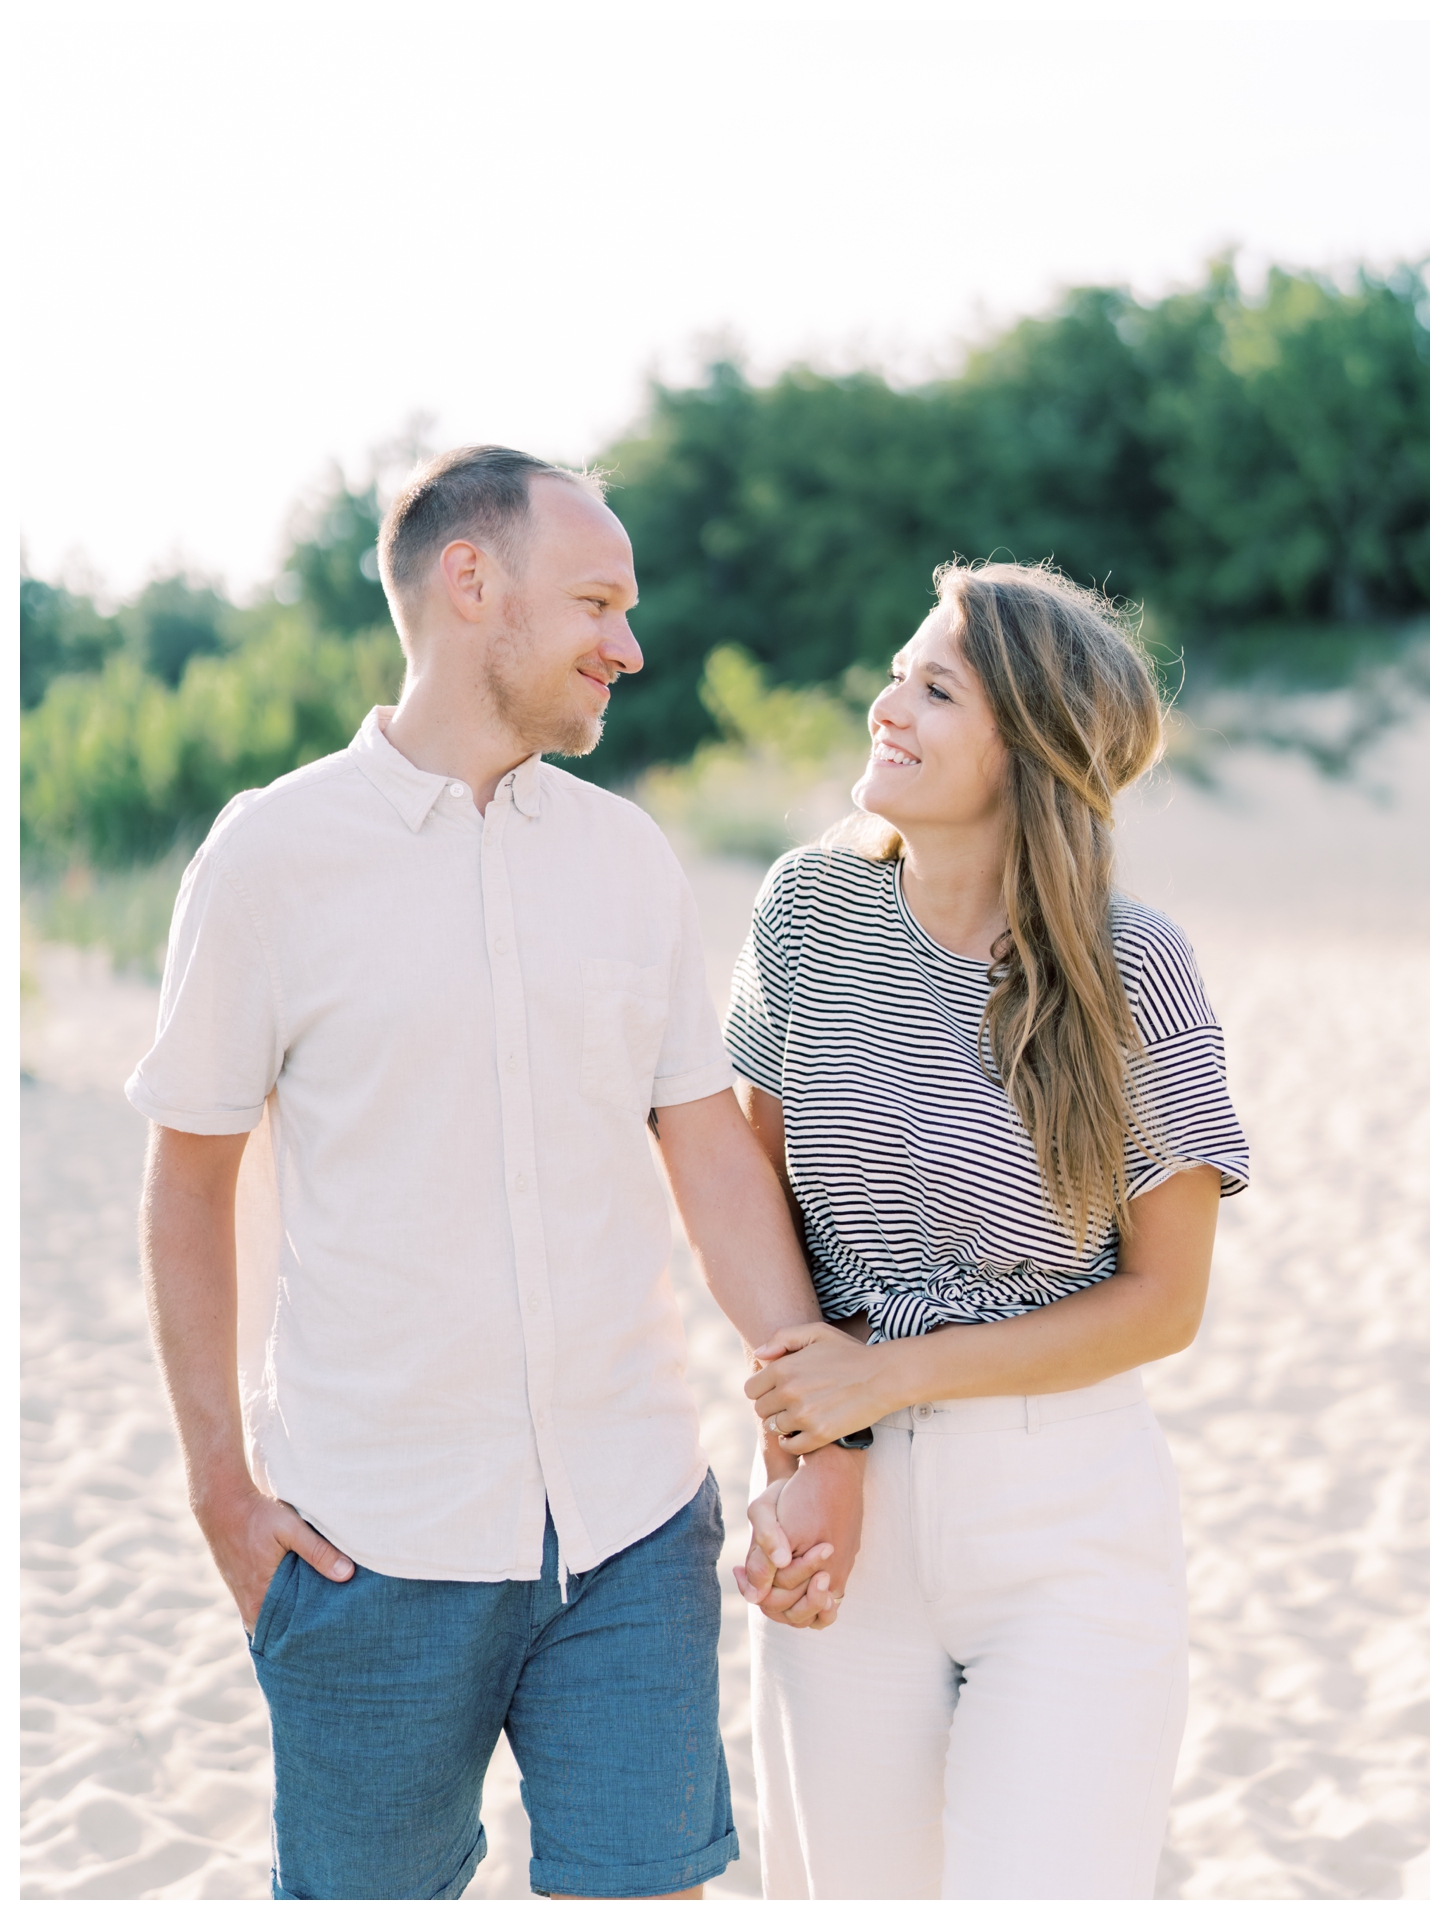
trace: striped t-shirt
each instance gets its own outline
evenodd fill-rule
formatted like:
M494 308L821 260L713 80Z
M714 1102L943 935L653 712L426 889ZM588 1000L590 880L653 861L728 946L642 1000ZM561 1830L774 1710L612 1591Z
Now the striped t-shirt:
M809 1259L824 1315L836 1321L867 1311L874 1341L923 1333L945 1323L995 1321L1040 1307L1110 1276L1116 1268L1117 1233L1110 1228L1079 1251L1047 1203L1033 1146L1008 1096L982 1063L980 1028L989 988L987 963L956 955L933 941L913 918L902 892L900 861L874 862L848 849L814 847L787 854L770 870L756 903L750 934L735 971L725 1039L738 1073L783 1102L789 1177L804 1217ZM1247 1185L1248 1149L1227 1093L1221 1033L1184 934L1168 919L1119 895L1112 905L1112 931L1117 962L1146 1053L1137 1082L1157 1139L1177 1164L1218 1167L1224 1195ZM1175 1171L1128 1142L1129 1198L1148 1191Z

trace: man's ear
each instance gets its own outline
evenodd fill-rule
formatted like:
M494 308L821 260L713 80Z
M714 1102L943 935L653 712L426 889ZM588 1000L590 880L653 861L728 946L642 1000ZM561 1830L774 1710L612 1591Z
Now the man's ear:
M500 582L502 571L497 560L485 549L467 540L459 539L451 542L442 550L437 565L447 594L454 611L463 620L476 624L483 619L486 606Z

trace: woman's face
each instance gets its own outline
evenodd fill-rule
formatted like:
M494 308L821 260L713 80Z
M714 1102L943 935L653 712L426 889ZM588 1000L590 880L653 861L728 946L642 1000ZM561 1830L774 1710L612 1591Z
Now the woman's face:
M947 610L937 608L893 662L891 682L873 703L868 718L872 748L867 770L852 792L860 809L883 818L909 838L912 829L968 828L992 821L999 808L1007 758L977 674L964 662Z

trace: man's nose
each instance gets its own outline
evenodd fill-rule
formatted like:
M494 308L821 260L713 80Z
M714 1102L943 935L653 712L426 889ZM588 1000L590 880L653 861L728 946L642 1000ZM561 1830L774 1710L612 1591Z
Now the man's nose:
M627 619L621 616L608 635L601 650L605 657L623 674L636 673L642 669L644 662L642 651L632 632Z

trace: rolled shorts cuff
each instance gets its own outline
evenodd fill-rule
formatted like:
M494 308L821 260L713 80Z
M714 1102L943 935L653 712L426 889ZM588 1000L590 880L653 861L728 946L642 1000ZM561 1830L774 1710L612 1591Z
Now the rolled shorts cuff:
M732 1826L725 1835L694 1854L662 1862L629 1867L592 1865L573 1862L554 1862L534 1857L530 1864L531 1892L541 1895L567 1894L597 1898L646 1898L684 1891L722 1874L741 1855L737 1832Z
M446 1886L428 1897L433 1899L450 1900L459 1898L473 1877L479 1865L487 1854L486 1832L480 1824L475 1842L464 1862ZM273 1900L292 1900L302 1897L285 1891L280 1886L274 1865L271 1877L271 1896Z

